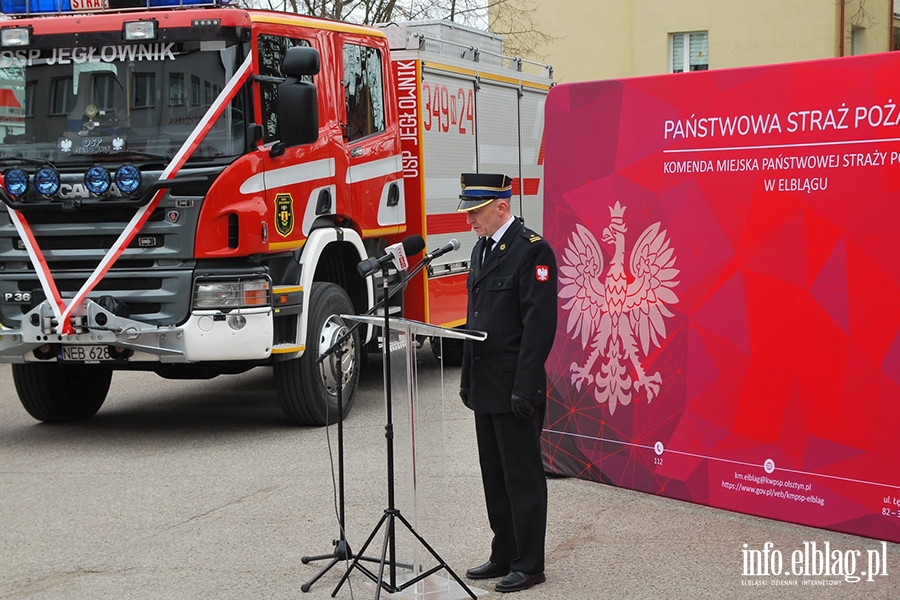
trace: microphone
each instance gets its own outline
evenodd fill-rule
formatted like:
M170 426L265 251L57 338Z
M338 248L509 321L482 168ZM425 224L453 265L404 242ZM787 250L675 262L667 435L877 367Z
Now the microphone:
M460 243L457 239L453 238L448 243L434 251L427 254L423 259L424 262L428 263L437 258L449 252L457 250L460 248Z
M422 251L426 245L421 235L414 235L406 238L400 243L390 245L386 249L386 254L379 258L368 258L362 261L358 264L357 269L361 276L365 278L371 275L388 264L393 261L399 270L407 269L408 263L407 256L415 255Z

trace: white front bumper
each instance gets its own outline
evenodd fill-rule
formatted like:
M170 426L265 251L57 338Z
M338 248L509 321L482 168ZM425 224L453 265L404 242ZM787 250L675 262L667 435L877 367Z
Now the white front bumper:
M38 362L33 351L47 344L70 345L109 345L132 350L133 354L127 360L133 362L191 363L212 361L263 360L271 355L273 343L273 312L271 307L234 310L228 313L213 310L195 311L182 326L160 327L117 316L90 300L86 300L80 328L73 334L58 334L58 328L48 328L47 321L53 314L46 301L22 317L22 326L19 330L0 329L0 362L13 363Z

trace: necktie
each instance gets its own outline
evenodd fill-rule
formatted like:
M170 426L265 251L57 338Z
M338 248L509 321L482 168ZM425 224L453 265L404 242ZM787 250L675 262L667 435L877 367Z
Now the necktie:
M486 261L491 252L494 245L494 240L490 237L486 237L484 243L484 248L482 262L482 266Z

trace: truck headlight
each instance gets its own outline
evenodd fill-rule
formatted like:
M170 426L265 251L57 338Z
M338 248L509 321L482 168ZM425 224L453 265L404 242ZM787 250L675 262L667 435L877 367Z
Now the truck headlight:
M35 188L44 196L49 197L54 195L60 189L60 179L59 174L54 168L45 166L40 168L35 174L34 179Z
M242 281L207 280L197 282L195 292L193 305L194 309L211 309L257 307L271 306L271 292L269 280L263 279Z
M132 165L128 164L118 168L115 174L115 180L117 188L122 192L128 194L134 193L138 188L141 182L141 171Z
M109 190L111 183L111 178L109 173L105 168L98 166L93 166L84 174L84 182L86 189L97 196L101 196Z
M157 37L158 21L154 19L139 21L128 21L123 24L123 37L125 40L132 41L155 40Z
M12 195L18 198L24 194L27 191L29 180L28 176L22 169L14 168L7 171L4 175L4 182L6 190Z
M0 45L5 48L10 47L23 47L31 45L32 37L32 25L25 27L9 27L3 28L0 32ZM4 12L7 8L4 2Z

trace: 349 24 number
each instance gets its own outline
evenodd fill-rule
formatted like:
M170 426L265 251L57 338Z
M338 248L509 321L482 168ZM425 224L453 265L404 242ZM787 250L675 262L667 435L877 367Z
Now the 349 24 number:
M423 96L424 108L422 113L424 130L430 131L433 127L438 132L453 132L463 135L474 135L474 89L465 89L461 87L454 91L442 84L433 84L423 82Z

